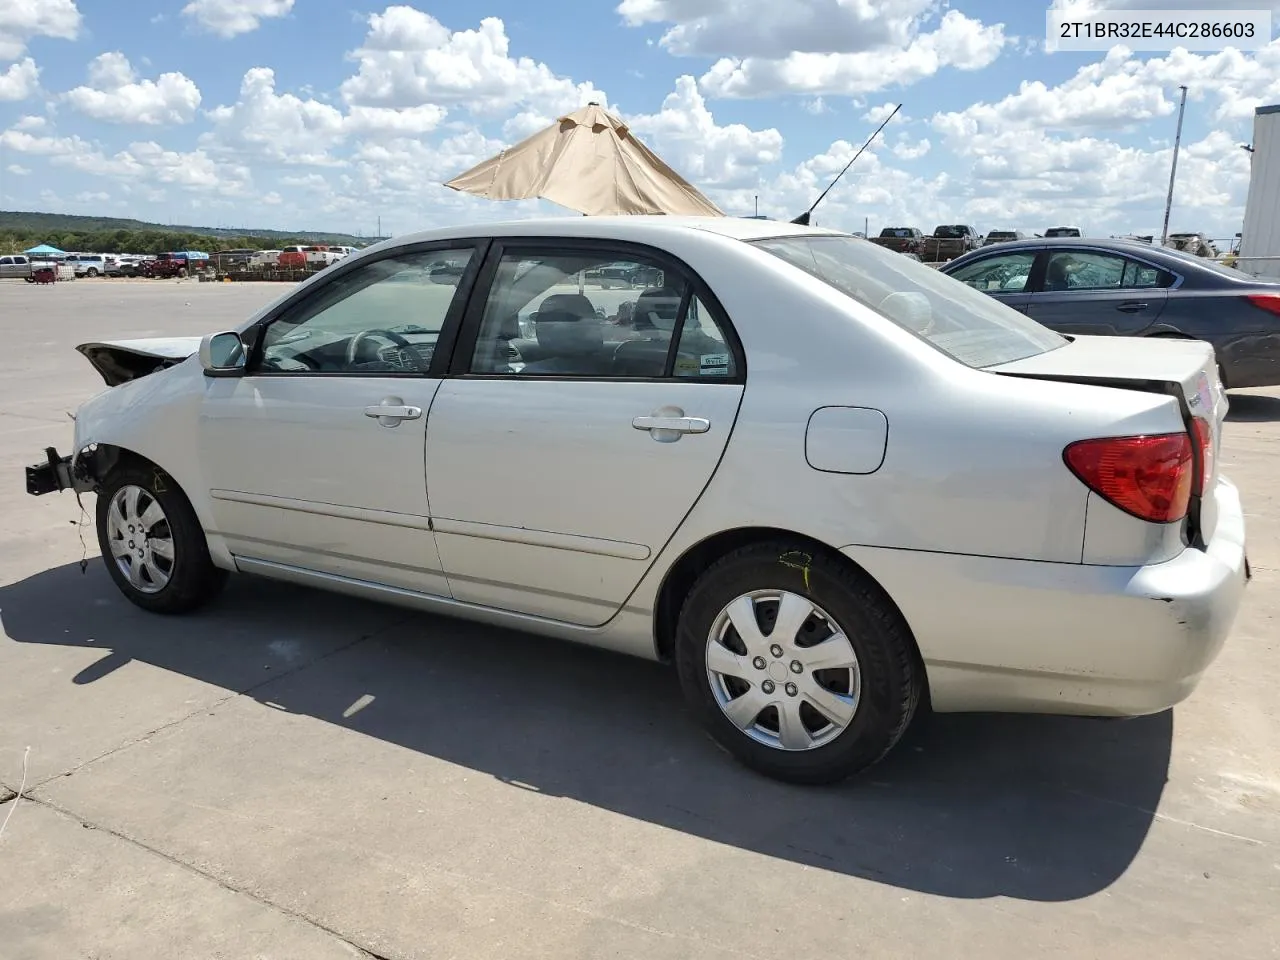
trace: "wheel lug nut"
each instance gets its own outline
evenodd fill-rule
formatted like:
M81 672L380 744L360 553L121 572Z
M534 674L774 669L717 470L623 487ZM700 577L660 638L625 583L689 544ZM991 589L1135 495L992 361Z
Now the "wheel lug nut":
M796 674L801 674L803 671L803 666L799 660L793 660L790 665L791 671Z
M779 645L775 644L771 646L771 654L776 658L780 658L783 654L783 648Z
M788 696L795 697L798 692L798 688L796 684L790 682L785 685L785 691Z
M767 680L762 683L761 688L765 694L772 694L776 688L772 681Z
M753 659L753 666L758 670L764 670L766 666L766 662L764 658L758 656Z

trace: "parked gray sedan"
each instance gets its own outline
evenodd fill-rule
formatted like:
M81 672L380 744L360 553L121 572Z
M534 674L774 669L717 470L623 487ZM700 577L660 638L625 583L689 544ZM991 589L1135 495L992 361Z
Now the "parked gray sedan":
M970 253L941 267L941 271L1027 314L1040 323L1067 335L1149 336L1200 339L1214 344L1223 383L1230 389L1280 384L1280 284L1260 281L1236 270L1174 250L1126 240L1055 238L1009 242Z

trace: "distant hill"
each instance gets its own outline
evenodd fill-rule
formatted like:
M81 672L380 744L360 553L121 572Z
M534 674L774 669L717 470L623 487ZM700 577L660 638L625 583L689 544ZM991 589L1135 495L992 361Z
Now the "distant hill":
M353 236L349 234L312 231L285 231L240 227L232 228L161 224L122 218L85 216L35 212L0 211L0 232L10 232L24 235L45 233L59 236L69 233L97 233L107 231L121 231L175 234L188 234L218 238L234 238L253 237L268 240L291 240L321 244L364 246L381 238Z

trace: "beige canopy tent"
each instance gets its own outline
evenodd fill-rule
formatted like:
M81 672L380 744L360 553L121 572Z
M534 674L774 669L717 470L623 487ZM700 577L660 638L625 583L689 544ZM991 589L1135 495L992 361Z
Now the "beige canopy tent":
M593 102L444 184L453 189L494 200L543 198L587 215L646 214L724 216L718 208L632 135L626 124Z

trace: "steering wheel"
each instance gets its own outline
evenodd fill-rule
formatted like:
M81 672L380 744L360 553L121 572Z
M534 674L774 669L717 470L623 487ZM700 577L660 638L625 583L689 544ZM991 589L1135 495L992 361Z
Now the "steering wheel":
M384 329L372 329L359 332L350 339L347 346L345 359L348 366L354 365L359 355L359 351L365 340L371 337L380 337L390 342L395 346L413 353L412 344L402 336Z

